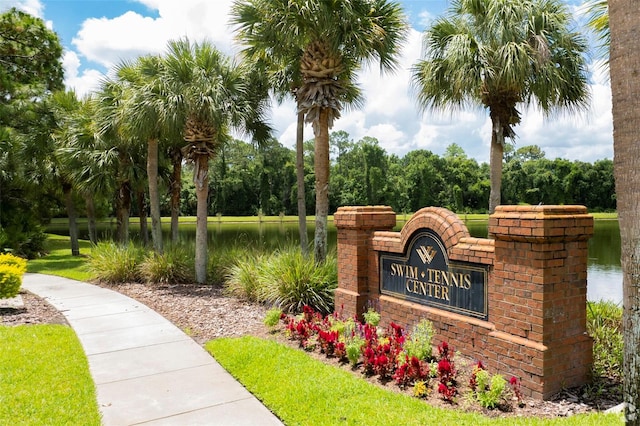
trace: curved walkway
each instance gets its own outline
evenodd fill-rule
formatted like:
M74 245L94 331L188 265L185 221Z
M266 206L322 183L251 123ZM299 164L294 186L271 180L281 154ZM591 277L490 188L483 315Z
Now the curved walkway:
M203 348L166 319L144 305L120 293L93 285L60 277L38 274L24 274L23 288L45 299L64 314L83 346L96 387L98 403L104 425L283 425L276 417L216 362Z

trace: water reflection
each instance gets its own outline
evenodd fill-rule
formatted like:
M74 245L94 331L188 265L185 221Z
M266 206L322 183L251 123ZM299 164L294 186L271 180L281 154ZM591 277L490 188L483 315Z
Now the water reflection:
M588 300L594 301L601 300L607 300L612 301L621 305L623 297L622 292L622 273L620 267L608 267L590 263L588 267L588 275L587 296Z

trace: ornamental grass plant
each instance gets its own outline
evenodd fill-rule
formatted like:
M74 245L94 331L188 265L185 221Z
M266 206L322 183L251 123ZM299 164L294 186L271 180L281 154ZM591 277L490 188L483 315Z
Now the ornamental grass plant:
M333 301L335 288L337 287L337 265L335 253L329 254L324 262L317 264L312 257L303 255L298 247L292 246L278 250L268 257L258 268L259 280L258 299L268 304L276 306L289 313L302 312L304 306L310 306L315 310L323 314L328 314L333 311L334 306Z
M231 295L253 302L260 302L260 287L262 284L259 275L259 270L265 259L264 255L250 251L239 255L228 268L224 283L225 293Z
M177 283L190 283L195 282L194 269L194 252L193 247L181 246L169 246L161 255L152 251L146 253L138 267L138 271L142 280L148 283L168 284Z
M139 266L144 257L144 250L132 243L124 246L118 244L110 241L108 242L100 242L92 248L88 264L88 268L94 279L104 283L113 284L141 281Z
M593 339L593 373L594 377L604 377L616 379L621 379L623 356L622 313L622 307L610 301L599 301L597 302L587 302L587 332Z
M307 305L322 313L326 314L333 311L333 297L337 282L337 265L335 253L329 254L326 261L320 264L316 264L313 258L303 256L298 247L292 246L278 249L270 254L266 254L255 252L248 252L239 256L228 270L224 286L227 294L243 298L250 301L271 305L289 313L302 312L303 307Z

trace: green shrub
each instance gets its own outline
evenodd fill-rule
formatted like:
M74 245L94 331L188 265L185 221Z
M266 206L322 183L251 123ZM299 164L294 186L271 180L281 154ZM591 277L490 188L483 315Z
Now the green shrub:
M337 263L335 254L328 255L326 261L317 265L312 258L303 256L299 248L295 246L278 250L268 257L258 269L260 285L258 299L280 307L283 311L292 313L301 312L304 306L308 305L321 314L327 314L333 311L334 305L334 292L337 285Z
M5 298L10 298L15 297L19 293L22 282L22 277L26 271L26 260L11 254L0 254L0 299Z
M346 355L349 362L352 367L356 366L360 360L363 345L365 344L365 340L362 336L354 318L350 318L345 321L341 322L342 326L342 330L338 330L340 334L341 338L345 345Z
M0 264L15 266L21 275L25 273L27 268L27 261L20 257L13 255L9 253L0 254Z
M595 377L603 377L622 378L623 348L622 323L622 308L618 305L609 301L600 301L598 302L587 302L587 332L593 339L593 373Z
M368 308L367 312L364 313L363 316L365 323L371 325L375 327L378 326L379 323L381 319L381 315L372 308Z
M132 243L126 246L122 246L112 242L101 242L92 248L88 266L89 270L93 277L99 281L113 284L118 283L134 282L141 281L138 266L142 261L144 254L143 250Z
M195 281L194 276L195 265L194 264L194 252L184 247L171 247L162 254L158 254L154 252L149 253L144 259L139 266L139 272L142 279L149 283L160 283L171 284L190 283Z
M507 381L501 375L497 374L490 376L486 370L482 369L478 369L476 372L476 382L477 380L476 397L477 401L485 408L492 409L498 405L502 398L506 388Z
M362 347L365 342L365 340L361 338L354 338L346 344L346 354L348 359L351 366L354 367L358 364L362 353Z
M272 328L276 326L279 322L281 318L282 312L282 310L278 308L273 308L268 311L267 312L263 321L266 326Z
M408 339L405 342L403 347L404 351L409 358L414 356L420 360L429 360L432 356L432 338L435 333L433 325L428 319L423 319L413 327Z
M0 225L0 251L4 251L5 249L9 249L9 238L5 230Z
M40 257L46 254L45 248L44 248L47 237L46 233L41 230L36 230L32 232L25 235L25 239L19 243L16 249L15 253L16 253L29 259L32 259Z
M5 227L0 227L0 252L5 251L10 251L15 254L28 259L38 258L46 254L45 247L45 243L47 236L38 226L28 225L29 232L23 232L24 226L15 224L13 226Z
M19 292L22 282L22 275L16 266L7 264L0 264L0 299L15 297Z

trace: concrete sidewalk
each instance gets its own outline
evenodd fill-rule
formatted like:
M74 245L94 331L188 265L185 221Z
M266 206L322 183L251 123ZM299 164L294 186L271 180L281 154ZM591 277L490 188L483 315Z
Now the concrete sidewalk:
M199 345L166 319L144 305L120 293L93 285L59 277L39 274L25 274L22 287L46 300L62 312L77 335L85 351L97 390L98 405L105 425L282 425L274 415L228 373Z

